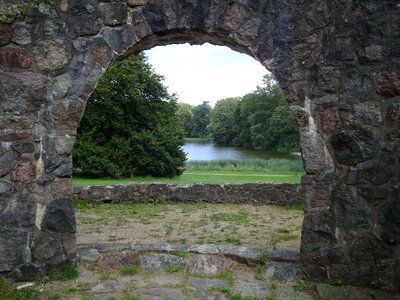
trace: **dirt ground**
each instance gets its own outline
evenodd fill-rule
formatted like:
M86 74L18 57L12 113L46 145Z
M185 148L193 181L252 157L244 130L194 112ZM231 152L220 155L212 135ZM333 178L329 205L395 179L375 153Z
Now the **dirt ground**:
M84 204L77 206L77 239L78 245L94 244L105 242L158 243L204 244L205 243L242 245L251 247L285 249L292 250L299 250L303 212L300 208L288 208L268 205L256 206L245 204L241 205L233 204L160 204L138 204L128 205L124 204L102 205L95 205L88 207Z

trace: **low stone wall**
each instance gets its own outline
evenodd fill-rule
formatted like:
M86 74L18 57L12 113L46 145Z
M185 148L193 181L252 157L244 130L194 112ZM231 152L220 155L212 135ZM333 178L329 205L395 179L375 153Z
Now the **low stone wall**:
M95 203L142 203L151 202L155 200L161 200L170 202L191 203L201 201L212 203L238 203L261 204L271 204L288 206L299 204L299 185L295 184L275 183L262 183L240 184L225 185L209 184L191 184L183 185L156 183L133 183L124 185L98 186L74 186L74 199L85 199Z

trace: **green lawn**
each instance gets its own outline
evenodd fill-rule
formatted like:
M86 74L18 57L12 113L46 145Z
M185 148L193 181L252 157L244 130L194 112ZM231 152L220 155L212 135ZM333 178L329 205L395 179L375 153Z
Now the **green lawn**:
M97 179L92 179L75 177L73 180L74 185L102 185L123 184L133 182L149 182L172 183L180 184L197 183L208 183L223 184L227 183L232 184L248 183L263 182L299 183L300 182L302 174L276 174L276 172L269 174L258 172L222 172L200 171L191 171L193 170L182 173L184 174L175 178L163 178L139 177L124 179L109 179L105 178Z

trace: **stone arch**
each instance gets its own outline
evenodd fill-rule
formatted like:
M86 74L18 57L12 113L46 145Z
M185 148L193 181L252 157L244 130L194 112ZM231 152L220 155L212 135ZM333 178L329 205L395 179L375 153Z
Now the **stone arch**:
M55 271L75 259L75 221L72 203L72 163L71 154L76 128L84 111L86 100L95 87L99 78L113 61L157 45L184 42L198 44L209 42L249 54L275 74L299 123L306 174L302 179L301 196L305 208L301 252L306 271L311 277L324 278L339 277L350 283L399 291L400 274L399 135L400 120L399 7L394 1L324 1L237 0L231 1L205 0L114 0L58 0L54 6L42 4L22 21L0 25L0 84L1 88L0 151L0 272L9 273L20 279L29 279Z

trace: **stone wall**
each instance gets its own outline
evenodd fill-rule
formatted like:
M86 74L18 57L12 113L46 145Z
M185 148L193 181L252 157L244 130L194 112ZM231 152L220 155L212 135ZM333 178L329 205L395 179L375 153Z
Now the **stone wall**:
M299 185L291 184L262 183L246 184L223 185L211 184L191 184L183 185L156 183L130 183L132 184L104 186L74 186L74 199L84 199L96 203L148 203L157 200L162 200L177 203L194 203L201 201L212 203L238 203L261 204L271 204L289 206L299 204Z
M54 272L75 260L75 219L72 201L72 151L77 127L85 108L88 97L94 90L100 77L114 61L155 46L187 42L194 44L211 43L246 53L261 63L275 75L299 124L301 145L306 174L301 181L300 196L305 208L301 247L301 253L307 274L315 278L342 278L345 282L400 292L400 19L400 6L398 0L289 0L86 0L57 0L54 5L41 3L37 9L28 12L26 17L0 26L0 274L10 274L18 279L33 278ZM1 1L1 6L12 1Z

